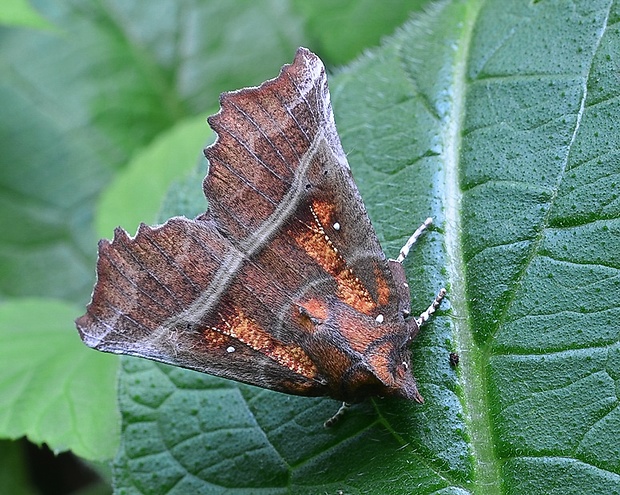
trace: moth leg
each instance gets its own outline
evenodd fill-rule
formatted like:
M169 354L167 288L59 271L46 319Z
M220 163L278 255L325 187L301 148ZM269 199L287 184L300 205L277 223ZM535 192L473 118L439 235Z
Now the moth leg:
M324 422L324 427L329 428L333 426L338 423L345 414L348 408L351 407L351 403L343 402L337 412L330 418Z
M416 230L411 236L406 243L401 249L396 261L401 264L408 254L410 250L413 245L425 230L431 225L433 221L431 217L428 217L421 226L416 229Z
M423 323L429 320L432 314L437 310L446 294L446 289L442 287L434 300L428 308L417 318L416 317L416 322L419 328Z

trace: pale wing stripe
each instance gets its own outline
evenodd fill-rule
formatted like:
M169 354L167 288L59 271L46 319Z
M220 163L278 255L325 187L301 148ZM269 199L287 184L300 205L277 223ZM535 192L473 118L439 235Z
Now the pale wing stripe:
M305 191L304 180L312 159L321 147L327 147L327 142L320 131L311 146L302 158L290 190L281 202L281 207L268 217L259 229L239 244L239 249L232 246L219 269L215 274L211 283L205 292L185 310L169 319L153 332L152 339L156 340L164 338L169 329L181 323L196 324L200 322L210 309L214 308L228 288L246 258L250 258L267 244L272 237L284 223L294 212Z
M309 86L307 90L302 90L297 83L297 81L291 77L291 75L287 73L287 75L292 84L295 88L297 92L300 96L299 100L303 101L308 110L308 113L313 116L314 123L317 128L321 128L321 122L317 121L316 116L322 114L323 112L320 114L316 112L314 108L310 106L306 97L312 89L316 89L315 93L323 93L316 84L319 81L313 81L313 84ZM317 100L316 109L323 109L323 101ZM324 99L325 95L321 94Z
M276 96L280 104L286 111L290 117L295 123L298 128L303 134L307 142L310 143L311 141L308 135L295 116L292 112L290 108L295 108L296 102L289 103L281 100L277 94ZM320 128L319 127L317 131L317 135L315 138L319 136L319 132Z

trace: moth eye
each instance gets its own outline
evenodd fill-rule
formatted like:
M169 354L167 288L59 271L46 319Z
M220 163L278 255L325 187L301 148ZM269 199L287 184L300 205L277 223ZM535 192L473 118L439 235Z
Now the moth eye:
M312 184L308 183L305 185L305 189L308 190L312 187Z

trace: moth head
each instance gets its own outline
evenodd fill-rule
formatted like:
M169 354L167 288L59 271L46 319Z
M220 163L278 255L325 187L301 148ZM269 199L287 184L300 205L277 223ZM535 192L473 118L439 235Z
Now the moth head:
M412 372L410 343L417 327L415 320L405 321L401 314L396 311L392 314L387 312L374 315L352 314L348 310L345 315L341 315L336 326L337 330L344 338L342 347L349 347L354 355L360 356L362 365L366 370L367 376L366 380L369 390L368 395L395 396L419 402L424 401L419 393ZM360 384L365 381L358 377ZM358 363L352 362L353 368Z
M405 357L402 362L396 361L393 373L394 381L387 387L391 395L415 401L422 404L424 401L418 390L416 382L411 369L409 354Z
M400 328L388 333L384 341L370 352L366 356L373 373L381 383L384 390L377 395L394 396L423 403L423 399L419 392L412 372L410 342L409 335Z

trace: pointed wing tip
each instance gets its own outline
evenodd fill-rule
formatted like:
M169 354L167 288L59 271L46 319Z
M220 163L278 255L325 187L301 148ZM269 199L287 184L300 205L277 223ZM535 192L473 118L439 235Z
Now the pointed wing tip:
M85 314L75 319L75 325L82 341L86 345L91 348L97 349L101 341L101 339L94 336L90 331L91 327L91 320L87 311Z
M247 87L236 90L221 93L219 98L220 108L217 113L208 117L207 122L216 135L215 142L203 149L203 153L209 162L209 170L203 183L203 190L208 198L209 182L219 160L226 162L228 151L223 143L225 134L234 132L236 120L241 112L245 118L251 118L251 111L249 116L245 115L248 100L260 101L265 95L272 93L280 93L285 94L298 92L300 87L307 87L315 84L326 87L326 78L324 65L318 56L305 47L298 47L292 64L284 64L275 78L270 79L255 87Z
M303 47L300 46L296 51L296 58L301 55L307 56L308 55L315 56L316 58L316 55L307 48Z
M299 64L308 65L308 62L312 62L314 64L319 64L323 66L321 59L317 55L307 48L303 47L299 47L296 52L294 62L290 65L295 65ZM287 67L286 65L282 68Z
M79 334L83 341L84 330L86 323L87 314L85 313L79 317L74 320L74 323Z
M221 93L219 98L220 110L215 114L207 117L207 122L217 135L221 129L220 121L225 118L224 113L227 113L228 106L233 106L235 100L249 95L255 95L265 91L269 87L275 86L281 83L285 79L285 75L289 73L296 73L304 70L312 74L311 79L318 79L325 76L325 67L321 60L315 53L304 47L299 47L296 52L293 62L282 66L278 75L271 79L266 80L258 86L246 87L236 90ZM204 155L209 159L215 155L213 149L217 147L217 138L214 143L203 150Z
M119 253L132 252L140 247L149 246L151 234L170 228L181 230L186 229L188 224L196 221L181 216L177 216L169 219L163 224L152 226L142 223L138 226L135 236L131 236L121 227L115 228L112 240L106 239L101 239L98 244L96 272L96 281L92 290L91 297L86 309L86 313L76 319L75 324L82 341L88 346L103 351L102 344L106 338L113 330L116 321L102 318L100 312L108 298L111 268L119 258ZM203 221L202 226L209 228Z

